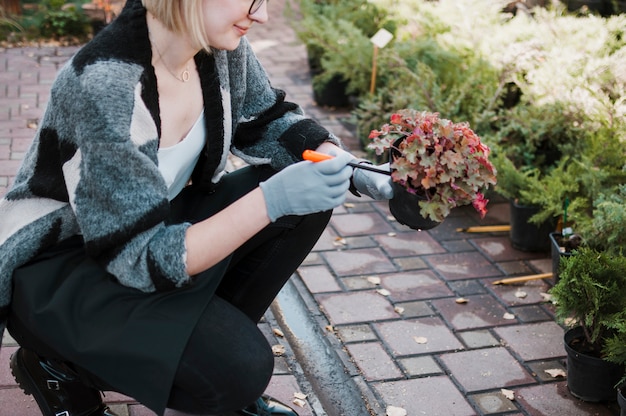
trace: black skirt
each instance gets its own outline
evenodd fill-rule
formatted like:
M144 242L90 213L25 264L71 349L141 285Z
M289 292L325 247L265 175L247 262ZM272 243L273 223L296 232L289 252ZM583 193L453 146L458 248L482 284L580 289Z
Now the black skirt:
M191 333L204 309L213 296L228 264L228 258L208 271L212 276L202 276L190 287L163 293L145 293L119 284L104 270L85 255L81 238L75 237L41 255L14 272L14 292L8 328L18 341L24 337L24 327L50 351L98 377L114 390L134 398L161 415L166 406L180 358Z

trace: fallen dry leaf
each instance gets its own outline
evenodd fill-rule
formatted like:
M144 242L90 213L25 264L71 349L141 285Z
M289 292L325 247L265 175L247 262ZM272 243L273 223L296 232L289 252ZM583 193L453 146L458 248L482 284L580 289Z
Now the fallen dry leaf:
M515 395L514 391L507 389L501 389L501 393L509 400L515 400Z
M425 337L419 337L415 336L414 338L413 336L414 341L419 344L426 344L428 343L428 339Z
M380 295L385 296L390 296L391 294L391 292L389 290L385 289L378 289L377 291Z
M386 217L387 221L390 222L395 222L396 220L396 218L394 216L390 215Z
M468 299L464 298L458 298L454 301L458 304L465 304L469 302Z
M284 334L282 330L278 328L273 328L273 333L277 336L283 338L284 338Z
M544 371L554 378L562 377L566 377L566 373L564 370L560 369L546 369Z
M355 204L353 203L344 203L344 207L349 208L354 208L355 206Z
M405 308L397 306L397 307L394 308L395 312L399 314L400 315L404 314Z
M515 319L515 315L510 313L506 313L503 315L503 319L509 320L513 320Z
M326 324L325 329L330 332L334 332L334 327L331 325L327 325Z
M376 276L369 276L368 278L367 276L367 281L371 283L372 284L376 285L380 285L381 283L381 278Z
M27 128L36 130L38 128L39 120L37 119L28 119L27 122Z
M285 354L286 350L284 346L279 344L272 346L272 350L274 355L277 356L281 356Z
M345 238L338 237L334 240L333 245L337 247L338 246L346 246L347 244L347 240L343 239Z
M394 237L397 236L397 233L393 232L389 232L387 235L390 237Z
M292 403L299 407L304 407L306 405L306 401L296 398L295 397L292 401Z
M307 399L307 395L303 393L299 392L296 392L293 394L294 398L302 400L306 400Z
M520 298L522 299L527 297L527 293L523 291L519 290L515 292L515 297Z
M386 416L407 416L407 411L404 409L399 407L389 406L388 406L386 410Z
M541 292L540 294L542 297L543 301L548 302L552 302L553 298L552 295L547 293Z

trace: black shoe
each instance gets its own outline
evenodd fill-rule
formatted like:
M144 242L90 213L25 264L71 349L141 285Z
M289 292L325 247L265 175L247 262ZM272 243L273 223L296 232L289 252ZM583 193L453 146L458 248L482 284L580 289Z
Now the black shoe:
M25 393L33 396L44 416L117 416L103 402L99 391L82 383L76 373L64 363L42 358L31 351L20 348L11 357L10 366L13 374L19 385Z
M294 409L267 395L264 395L254 403L241 410L234 412L235 415L256 416L298 416Z

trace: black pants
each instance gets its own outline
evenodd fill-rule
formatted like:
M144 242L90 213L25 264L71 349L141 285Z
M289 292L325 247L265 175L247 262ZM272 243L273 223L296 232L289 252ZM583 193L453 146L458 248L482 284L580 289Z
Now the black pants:
M330 211L306 216L290 216L281 218L264 229L234 252L221 269L222 276L215 292L202 311L185 345L176 369L166 407L192 413L217 413L243 408L260 396L267 386L273 371L273 354L265 338L256 325L282 287L314 246L330 219ZM183 191L172 203L171 222L197 222L212 215L253 189L260 182L273 174L272 170L248 167L226 175L214 193L208 195L196 193L190 188ZM68 360L38 336L36 329L31 328L15 313L13 319L9 318L9 330L22 346L57 359ZM78 368L86 382L102 390L120 390L101 379L97 374ZM20 297L20 293L14 293L14 300ZM121 391L132 396L134 391ZM163 409L151 406L157 412Z

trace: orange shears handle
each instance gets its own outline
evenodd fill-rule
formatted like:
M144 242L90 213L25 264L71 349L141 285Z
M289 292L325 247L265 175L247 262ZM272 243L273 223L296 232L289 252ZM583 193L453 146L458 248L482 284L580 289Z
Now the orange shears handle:
M305 150L302 155L303 159L306 160L314 162L320 162L326 160L328 160L334 158L334 156L318 152L311 150Z

